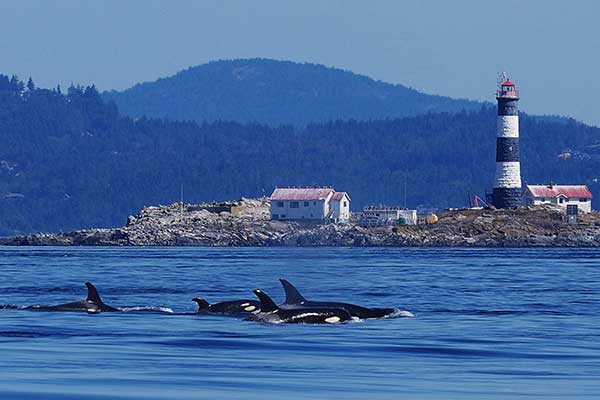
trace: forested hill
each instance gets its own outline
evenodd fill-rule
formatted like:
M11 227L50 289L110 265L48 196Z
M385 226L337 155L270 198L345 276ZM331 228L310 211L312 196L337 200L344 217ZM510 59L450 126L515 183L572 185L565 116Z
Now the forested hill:
M70 87L64 95L58 90L36 89L32 81L27 85L0 75L0 231L4 236L20 232L69 230L78 228L122 225L128 215L147 205L171 203L179 200L182 183L186 202L234 199L244 196L269 195L275 185L330 185L349 192L354 211L370 204L402 205L406 181L408 206L426 205L435 207L464 206L469 192L483 194L494 179L496 110L487 107L473 112L427 114L409 118L363 122L343 121L314 124L301 128L218 122L202 124L121 117L114 105L104 103L94 87ZM600 142L600 130L571 121L556 123L523 116L521 123L523 177L530 182L587 183L599 200L600 151L594 145Z
M122 113L135 117L167 118L177 120L194 120L199 122L221 120L244 122L255 122L272 125L287 124L302 126L312 122L321 122L339 119L352 119L363 120L404 117L430 112L473 110L481 108L481 103L423 94L400 85L388 84L346 71L313 64L304 64L266 59L244 59L229 61L218 61L190 68L170 77L140 84L122 92L105 92L103 98L115 101Z

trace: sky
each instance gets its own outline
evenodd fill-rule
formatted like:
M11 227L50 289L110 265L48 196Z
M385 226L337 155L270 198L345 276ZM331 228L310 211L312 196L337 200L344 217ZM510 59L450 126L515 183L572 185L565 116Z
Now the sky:
M521 109L533 114L553 114L569 116L600 127L600 109L596 96L600 91L600 0L556 0L375 0L369 1L203 0L89 0L0 0L0 73L26 79L31 76L37 85L43 87L67 86L71 83L94 84L101 90L124 89L137 83L171 75L182 69L214 60L261 57L322 64L348 70L387 82L403 84L427 93L479 100L493 101L497 74L505 70L521 91Z

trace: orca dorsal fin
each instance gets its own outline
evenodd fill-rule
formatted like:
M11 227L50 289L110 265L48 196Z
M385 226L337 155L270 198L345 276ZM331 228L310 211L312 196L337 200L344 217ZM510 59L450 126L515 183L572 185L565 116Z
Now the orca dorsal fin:
M300 293L297 288L288 281L286 279L280 278L280 281L284 289L286 298L284 304L293 305L298 305L307 301Z
M87 296L86 301L91 302L92 302L98 305L102 305L103 303L98 292L96 288L93 284L89 282L85 282L88 292Z
M192 301L193 301L198 305L198 309L197 311L208 309L210 306L210 305L206 300L199 298L193 298Z
M258 289L254 290L254 292L255 296L257 296L260 301L261 305L261 312L270 312L278 310L278 307L272 299L265 293Z

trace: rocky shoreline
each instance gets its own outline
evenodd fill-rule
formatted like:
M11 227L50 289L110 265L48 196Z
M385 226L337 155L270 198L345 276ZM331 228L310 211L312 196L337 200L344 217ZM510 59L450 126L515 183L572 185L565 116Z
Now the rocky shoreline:
M208 247L263 246L321 247L332 246L436 247L447 246L474 247L600 247L600 213L581 214L577 225L566 224L564 211L550 206L527 207L514 210L449 210L438 213L439 221L432 225L400 226L396 228L384 227L363 228L355 222L340 225L276 221L269 221L269 199L243 199L233 202L182 205L178 203L166 206L156 206L146 207L137 215L129 217L125 226L117 228L83 230L65 233L39 233L0 240L0 245L27 246L204 246Z

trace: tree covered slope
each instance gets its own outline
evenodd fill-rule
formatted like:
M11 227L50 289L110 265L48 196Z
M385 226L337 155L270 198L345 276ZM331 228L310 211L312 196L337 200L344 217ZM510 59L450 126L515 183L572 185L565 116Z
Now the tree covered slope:
M354 119L361 120L406 117L429 112L472 110L480 108L480 103L424 94L401 85L392 85L346 71L313 64L304 64L266 59L241 59L243 60L218 61L190 68L170 77L139 84L122 92L107 92L102 95L107 100L113 100L123 113L134 117L165 118L177 120L194 120L198 122L221 120L244 122L255 122L272 125L287 124L302 125L339 119Z

